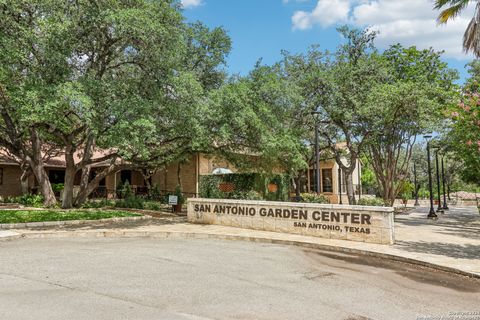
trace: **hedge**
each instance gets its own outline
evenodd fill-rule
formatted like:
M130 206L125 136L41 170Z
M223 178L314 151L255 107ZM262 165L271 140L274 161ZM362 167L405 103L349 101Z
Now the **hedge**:
M289 180L287 175L264 175L256 173L232 173L234 174L212 175L205 175L200 177L199 189L200 197L205 198L230 199L260 200L279 201L287 201L289 198Z

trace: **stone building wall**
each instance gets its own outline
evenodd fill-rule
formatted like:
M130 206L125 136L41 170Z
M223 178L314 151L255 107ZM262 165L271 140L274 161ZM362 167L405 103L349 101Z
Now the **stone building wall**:
M11 165L2 165L0 168L1 181L0 186L0 196L4 197L15 196L19 196L22 194L20 178L22 173L19 166Z

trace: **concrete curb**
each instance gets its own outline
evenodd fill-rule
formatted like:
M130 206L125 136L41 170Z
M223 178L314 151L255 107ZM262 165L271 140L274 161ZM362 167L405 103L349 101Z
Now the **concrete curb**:
M411 258L365 250L307 242L291 240L286 240L258 237L235 235L228 235L212 233L179 232L173 231L160 231L156 232L148 231L62 231L50 232L24 233L17 236L0 238L0 241L5 240L23 238L33 239L36 238L65 238L70 237L85 238L89 237L96 238L131 238L140 237L164 239L209 239L230 240L289 245L335 252L355 254L401 262L439 270L445 272L473 278L480 279L480 274L461 270Z
M98 223L119 222L130 221L145 220L152 219L152 217L147 215L135 217L122 217L101 219L91 220L77 220L55 221L36 222L20 223L0 224L0 230L20 229L24 229L42 227L51 227L75 225L84 225Z
M7 230L3 230L5 231L0 231L0 241L6 241L13 240L17 239L22 238L22 234L20 233Z

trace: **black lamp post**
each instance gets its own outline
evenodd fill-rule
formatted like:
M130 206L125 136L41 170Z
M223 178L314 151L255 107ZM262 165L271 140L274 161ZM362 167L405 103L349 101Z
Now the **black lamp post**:
M315 167L314 165L315 171L315 191L318 195L320 192L320 178L319 157L319 123L317 118L315 116ZM318 110L310 113L313 115L318 114L319 114Z
M339 204L341 205L343 204L342 199L342 172L340 166L338 169L338 188L339 200Z
M438 155L439 149L438 151L438 147L435 152L436 170L437 189L438 204L437 208L437 212L444 213L442 207L440 181L439 166Z
M413 165L414 173L414 178L415 196L415 202L414 206L420 206L418 199L418 193L419 189L417 183L417 178L416 163L414 159L414 167Z
M444 156L442 156L441 164L442 166L442 175L443 193L443 210L449 210L447 203L446 196L445 180L444 167Z
M427 142L427 150L428 178L429 186L430 204L430 208L429 213L426 218L433 219L438 218L438 217L435 212L435 210L433 204L432 175L431 171L430 150L430 143L429 139L431 139L432 135L425 135L424 137Z

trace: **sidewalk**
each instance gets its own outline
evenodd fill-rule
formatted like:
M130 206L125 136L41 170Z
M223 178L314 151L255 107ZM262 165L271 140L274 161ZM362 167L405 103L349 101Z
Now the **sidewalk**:
M184 217L168 217L132 222L60 227L53 230L48 228L9 231L11 237L16 232L16 236L31 237L69 237L73 236L88 237L134 237L138 236L168 238L205 238L238 239L252 241L291 244L317 247L321 249L355 252L359 252L370 255L386 257L406 262L414 260L428 266L433 264L441 269L450 270L454 269L463 274L480 277L480 215L475 207L462 208L458 207L439 215L439 220L430 220L426 218L428 208L418 208L407 215L398 215L395 219L395 230L396 244L391 246L340 240L327 239L305 236L227 227L215 225L196 225L187 223ZM2 235L5 231L0 231L0 240Z

